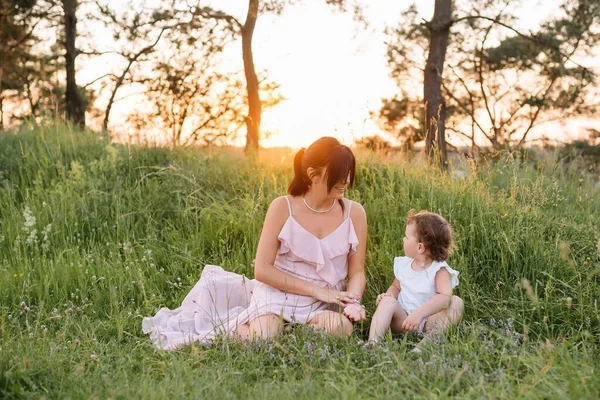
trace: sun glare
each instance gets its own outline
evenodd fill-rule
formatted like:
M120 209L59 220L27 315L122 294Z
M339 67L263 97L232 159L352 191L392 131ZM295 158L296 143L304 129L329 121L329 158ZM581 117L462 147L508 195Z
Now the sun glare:
M393 24L408 2L370 2L365 12L371 26L366 29L358 26L351 15L332 11L323 1L287 7L282 16L261 15L254 34L253 49L256 71L267 71L269 79L280 84L280 93L286 99L270 109L263 109L261 124L261 147L305 147L321 136L334 136L347 145L359 138L379 134L395 144L395 140L381 130L372 114L376 114L381 105L381 99L392 96L398 90L394 81L390 78L386 62L384 27ZM131 129L127 123L127 117L145 101L142 94L131 88L123 88L118 97L123 98L114 109L111 118L111 129L122 134L122 140L147 140L158 143L166 143L158 129L150 130L135 138L129 137ZM107 56L96 62L84 64L77 78L82 82L88 82L105 73L116 60ZM234 72L243 71L240 41L225 49L222 55L224 69ZM237 1L214 2L228 12L243 20L247 3ZM420 2L419 10L423 18L431 18L433 2ZM241 146L245 145L245 128L241 127L238 139L232 144ZM561 133L564 129L547 125L540 128L543 133L555 130ZM103 108L107 100L106 90L97 100L99 108ZM464 145L459 138L448 136L455 144ZM534 8L535 2L527 5ZM557 0L548 0L554 4ZM529 19L528 24L535 24Z

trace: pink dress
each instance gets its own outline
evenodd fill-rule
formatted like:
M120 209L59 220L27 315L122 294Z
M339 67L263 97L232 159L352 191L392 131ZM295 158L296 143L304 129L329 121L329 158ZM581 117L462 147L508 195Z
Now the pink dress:
M206 265L199 280L177 309L161 308L154 317L144 318L142 322L143 333L149 334L155 346L164 349L172 349L198 341L205 343L213 339L218 334L230 335L236 331L238 325L246 323L257 317L268 314L280 315L287 322L307 323L318 314L325 311L340 311L337 305L320 301L308 296L303 296L284 292L265 284L238 274L225 271L220 267L212 265ZM334 290L344 290L348 269L348 258L358 247L358 240L352 221L349 217L352 201L345 200L345 216L343 222L332 232L320 240L301 226L295 219L289 198L285 197L288 203L290 214L278 236L280 244L274 264L279 269L290 275L322 287L328 287Z

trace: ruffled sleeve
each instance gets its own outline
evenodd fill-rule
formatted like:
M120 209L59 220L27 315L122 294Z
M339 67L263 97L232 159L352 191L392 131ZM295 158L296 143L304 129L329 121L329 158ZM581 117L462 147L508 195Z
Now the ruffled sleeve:
M395 257L394 260L394 266L393 266L395 278L402 282L404 280L403 278L406 271L406 267L411 265L410 264L411 260L409 257L402 256L404 257Z
M445 268L449 273L451 277L451 282L452 288L454 288L459 285L459 280L458 278L459 272L450 267L445 261L434 262L436 264L432 266L432 272L434 277L440 269Z

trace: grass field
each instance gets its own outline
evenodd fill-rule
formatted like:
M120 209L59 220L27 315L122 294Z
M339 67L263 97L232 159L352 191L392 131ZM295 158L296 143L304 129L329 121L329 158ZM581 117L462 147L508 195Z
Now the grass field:
M54 126L0 135L0 398L246 398L309 399L398 398L596 398L600 390L600 241L600 189L576 158L566 165L552 155L535 160L517 160L507 155L493 165L464 167L462 175L440 173L422 166L360 154L356 186L347 196L363 204L368 215L369 233L366 267L368 283L364 301L372 313L375 298L392 280L392 257L401 255L405 213L412 208L441 212L457 232L458 249L448 263L461 272L458 293L466 302L464 323L420 354L410 352L418 339L410 335L394 337L375 349L363 348L369 324L358 325L350 340L335 339L302 327L290 328L280 340L243 345L220 339L210 347L190 346L174 352L156 351L141 331L141 317L153 315L160 306L176 307L196 281L205 263L253 276L251 266L264 214L271 200L284 193L292 174L290 154L272 156L273 162L250 163L240 155L228 150L178 150L111 145L106 138Z

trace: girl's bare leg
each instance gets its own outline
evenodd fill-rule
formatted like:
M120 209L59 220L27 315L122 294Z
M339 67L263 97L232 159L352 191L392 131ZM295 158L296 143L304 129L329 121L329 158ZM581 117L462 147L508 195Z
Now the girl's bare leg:
M400 332L401 330L402 323L407 316L407 313L401 307L396 299L386 296L381 299L372 320L369 333L369 341L374 343L386 334L388 329L391 328L394 333Z
M463 300L457 296L452 296L450 304L448 308L440 312L429 317L423 331L427 332L431 332L435 333L443 331L452 326L457 326L462 318L464 306Z

